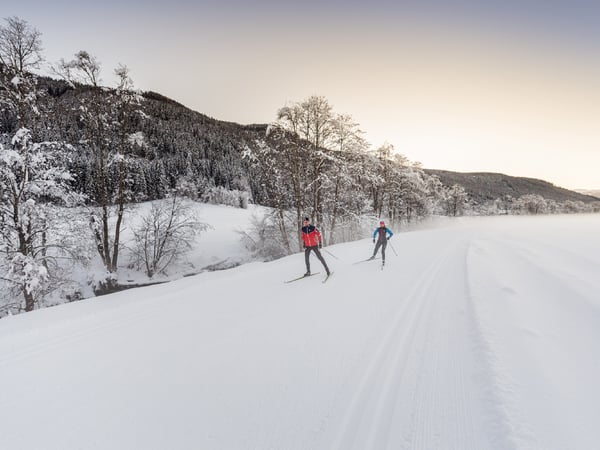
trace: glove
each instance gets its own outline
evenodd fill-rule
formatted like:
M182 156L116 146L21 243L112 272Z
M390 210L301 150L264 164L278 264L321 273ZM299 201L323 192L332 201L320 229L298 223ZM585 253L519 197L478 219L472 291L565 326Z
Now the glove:
M387 236L386 241L389 241L391 239L388 237Z
M307 248L305 244L303 244L303 249L306 249Z
M373 239L372 242L375 243L375 239Z
M319 246L318 244L319 249L322 249L323 245L322 246L322 242L319 242Z

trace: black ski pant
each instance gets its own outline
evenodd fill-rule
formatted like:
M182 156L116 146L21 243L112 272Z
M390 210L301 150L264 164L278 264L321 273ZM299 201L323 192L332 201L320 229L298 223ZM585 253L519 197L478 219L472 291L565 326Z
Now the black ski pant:
M327 265L324 259L319 250L318 246L314 246L310 247L306 247L305 250L305 260L307 271L308 272L310 272L310 265L309 256L311 251L314 251L315 254L319 260L320 260L324 267L327 273L329 273L329 270Z
M375 257L380 247L381 247L382 253L382 260L385 261L385 251L387 244L387 239L383 240L378 240L375 247L373 255L373 257Z

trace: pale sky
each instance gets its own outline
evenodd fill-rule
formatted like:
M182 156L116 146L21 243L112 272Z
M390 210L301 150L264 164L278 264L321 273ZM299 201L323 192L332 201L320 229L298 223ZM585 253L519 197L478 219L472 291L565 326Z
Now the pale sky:
M244 124L272 122L279 107L315 95L324 95L338 112L353 115L374 148L388 141L399 152L427 168L460 171L488 171L543 179L566 188L600 189L600 3L575 0L568 2L509 0L499 2L423 0L410 2L381 0L363 1L216 1L58 1L23 0L19 2L0 0L2 18L17 15L42 32L46 60L70 59L77 50L86 50L101 60L103 84L114 85L112 70L120 63L126 64L138 89L156 91L210 117Z

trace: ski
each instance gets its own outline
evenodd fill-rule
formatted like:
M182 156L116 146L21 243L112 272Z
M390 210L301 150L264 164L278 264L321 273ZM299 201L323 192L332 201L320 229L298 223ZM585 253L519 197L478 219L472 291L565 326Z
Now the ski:
M321 272L314 272L316 273L312 273L309 275L303 276L305 275L289 280L283 282L285 283L289 283L301 280L305 278L307 278L318 274Z
M333 272L331 272L323 279L322 283L328 282L327 281L333 274Z
M370 258L363 260L355 262L354 264L353 262L353 265L362 263L366 262L381 259L379 258Z

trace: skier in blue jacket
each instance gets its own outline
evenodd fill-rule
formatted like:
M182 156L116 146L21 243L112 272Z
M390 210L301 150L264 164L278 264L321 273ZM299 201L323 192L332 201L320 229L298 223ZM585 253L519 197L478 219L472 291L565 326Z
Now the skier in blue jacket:
M385 264L385 251L387 244L387 242L393 235L392 231L386 227L384 221L380 221L379 227L374 230L373 237L373 243L377 243L376 244L373 255L369 260L373 260L375 257L380 247L381 247L382 251L382 263Z

